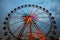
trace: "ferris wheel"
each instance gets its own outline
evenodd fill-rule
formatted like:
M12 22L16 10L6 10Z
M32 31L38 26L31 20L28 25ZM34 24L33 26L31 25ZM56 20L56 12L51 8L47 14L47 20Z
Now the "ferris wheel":
M51 13L47 10L46 9L40 6L37 5L34 5L34 4L27 4L27 5L22 5L14 9L14 10L11 11L7 16L5 19L4 23L3 23L4 25L3 29L5 32L4 32L4 36L8 38L7 40L48 40L48 39L51 40L52 38L54 38L54 35L56 35L56 32L55 31L58 28L56 27L56 21L54 20L54 17L52 16L52 13ZM6 31L7 29L8 31ZM52 35L53 35L53 36ZM9 37L9 38L8 37ZM10 38L11 38L11 39ZM12 38L13 38L13 39Z

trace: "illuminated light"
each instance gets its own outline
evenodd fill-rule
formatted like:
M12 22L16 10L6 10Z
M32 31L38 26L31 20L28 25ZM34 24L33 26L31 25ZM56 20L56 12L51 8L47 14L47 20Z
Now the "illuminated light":
M59 39L60 40L60 36Z
M34 35L37 40L37 34Z
M36 31L40 34L37 35L40 37L40 40L46 40L45 34L44 36L39 30Z
M32 23L32 18L29 16L28 16L24 18L24 21L27 23Z
M30 15L32 18L36 20L37 18L37 17L34 13L30 13Z
M32 19L30 18L32 17L28 17L27 20L27 24L29 21L30 23Z

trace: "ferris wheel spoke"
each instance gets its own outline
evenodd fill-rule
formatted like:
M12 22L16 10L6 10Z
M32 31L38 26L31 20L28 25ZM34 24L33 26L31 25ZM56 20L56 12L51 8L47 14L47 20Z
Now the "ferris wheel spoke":
M40 29L45 33L47 33L46 30L45 30L38 25L39 30ZM36 23L36 25L37 25L37 24Z
M23 16L27 16L27 14L25 13L21 13L17 12L16 14L20 15L22 17Z
M27 26L27 23L25 23L19 33L17 37L17 40L21 40L20 39L24 31Z
M10 18L17 19L21 19L21 16L17 17L19 16L14 16Z
M30 40L32 40L32 24L30 24Z
M40 18L49 18L47 17L37 17Z
M14 16L10 18L12 19L18 19L22 20L27 16L25 15L21 16L17 17L19 16Z
M36 29L37 30L41 32L39 28L38 27L34 21L33 23L35 24L33 24Z
M44 13L45 12L35 13L39 10L37 8L33 13L34 14L37 16ZM30 11L32 13L33 9Z
M30 15L32 13L33 9L31 9L30 11Z
M39 12L41 13L36 13L36 17L37 16L44 13L45 12Z
M27 12L29 15L29 8L27 8Z
M34 25L36 26L34 26L39 34L40 38L41 36L43 40L46 40L46 38L44 34L42 33L38 27L38 26L34 21Z
M16 12L16 14L21 15L25 14L24 13Z
M50 25L50 23L45 22L38 19L37 21L36 19L37 22L44 23L48 25Z
M17 21L19 22L15 22L9 25L11 26L21 22L24 22L22 21Z
M34 26L37 26L40 30L41 29L44 33L48 33L47 32L34 22ZM36 28L37 27L35 27L35 28Z
M19 15L17 16L13 16L10 18L21 18L25 16L27 16L27 14L21 13L20 14L16 13L17 14Z
M23 10L21 8L21 10L24 14L28 14Z
M39 10L37 8L33 13L35 13Z
M50 23L45 22L41 21L40 22L50 25Z
M13 33L14 34L20 29L22 25L18 27Z
M33 7L30 11L30 15L31 13L34 14L39 10L37 8L33 13Z

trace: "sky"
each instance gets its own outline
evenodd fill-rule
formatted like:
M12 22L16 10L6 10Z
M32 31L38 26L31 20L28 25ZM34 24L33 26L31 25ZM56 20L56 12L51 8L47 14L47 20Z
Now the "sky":
M58 29L55 31L57 31L57 35L60 36L60 31L59 33L60 27L60 23L59 25L60 21L60 7L59 3L60 5L60 0L0 0L0 34L4 33L3 32L3 30L2 29L4 25L3 26L4 19L10 11L17 7L21 5L29 4L33 4L41 6L46 9L50 11L48 12L51 12L53 16L54 16L57 23L56 24Z

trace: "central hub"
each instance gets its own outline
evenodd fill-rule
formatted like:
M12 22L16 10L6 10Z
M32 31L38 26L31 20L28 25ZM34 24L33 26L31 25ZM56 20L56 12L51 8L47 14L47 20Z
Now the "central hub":
M31 23L32 21L32 20L31 16L26 16L24 20L25 20L26 23Z
M33 21L31 20L37 20L38 19L36 15L37 14L34 14L31 10L29 14L30 15L28 15L24 17L24 21L27 23L32 23Z

